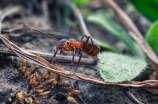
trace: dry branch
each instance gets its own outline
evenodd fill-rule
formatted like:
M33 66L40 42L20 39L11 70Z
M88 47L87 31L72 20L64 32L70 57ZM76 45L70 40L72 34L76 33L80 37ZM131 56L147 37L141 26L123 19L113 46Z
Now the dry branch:
M2 36L0 34L0 40L2 43L19 57L29 62L40 66L50 71L51 72L56 73L65 77L80 81L81 81L94 84L103 86L107 87L111 87L128 88L132 88L136 89L141 88L158 88L158 81L156 80L149 80L142 82L134 82L134 84L121 84L107 83L103 81L101 81L101 80L90 76L77 73L73 74L70 74L70 71L65 71L58 67L52 65L44 59L40 57L34 55L20 48L13 43L8 40Z
M6 9L2 11L0 11L0 35L1 33L2 23L5 18L6 17L10 15L12 15L20 11L20 7L16 6L18 7L6 7Z
M123 90L124 94L135 104L145 104L137 100L133 94L128 90L124 89L126 90Z
M24 50L30 53L38 56L41 57L50 62L51 60L52 62L53 54L41 52L32 50ZM54 63L60 63L69 65L70 64L72 60L72 56L57 55L56 58L56 60L54 60ZM4 46L0 45L0 54L6 55L9 56L16 56L16 54ZM86 66L84 65L88 66L92 66L97 65L97 62L95 60L91 60L84 58L82 58L80 64ZM74 62L74 64L77 64L78 62L79 57L75 57Z
M158 76L158 59L156 55L148 44L145 40L142 35L136 27L132 21L126 14L125 12L124 14L124 11L120 9L118 5L112 0L103 0L105 3L107 5L113 9L117 14L123 24L127 29L130 35L132 36L142 49L146 55L150 60L150 61L152 64L152 65L154 68Z
M48 19L49 17L48 2L48 0L42 0L42 7L45 19Z
M68 2L65 2L66 5L70 7L73 12L79 23L80 28L82 32L82 34L86 34L87 36L91 36L90 33L87 28L82 15L78 8L72 3Z

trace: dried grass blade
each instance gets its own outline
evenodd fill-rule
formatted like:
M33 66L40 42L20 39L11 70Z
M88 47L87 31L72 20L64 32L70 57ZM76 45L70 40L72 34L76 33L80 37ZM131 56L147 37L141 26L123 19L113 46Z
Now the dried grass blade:
M111 83L107 83L96 78L90 76L77 73L75 74L70 74L70 71L67 71L63 70L60 68L52 65L44 59L40 57L34 55L28 52L23 49L20 48L13 43L11 42L7 39L0 35L0 41L7 47L13 51L16 55L25 60L31 63L33 63L42 67L54 73L58 74L62 76L76 80L82 81L95 84L98 85L109 87L113 87L126 88L136 88L134 89L143 88L158 88L158 81L154 80L150 80L142 82L138 82L134 84L119 84Z

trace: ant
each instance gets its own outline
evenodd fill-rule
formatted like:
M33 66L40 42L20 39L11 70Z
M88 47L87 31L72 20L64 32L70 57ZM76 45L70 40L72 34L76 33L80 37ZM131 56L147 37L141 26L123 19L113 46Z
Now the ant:
M97 54L98 55L100 51L100 49L99 45L95 42L93 41L91 37L84 34L83 35L81 39L81 42L77 42L75 39L71 39L67 40L68 39L62 39L59 41L53 37L42 32L42 31L35 29L33 29L31 30L36 31L41 33L47 36L48 37L53 39L58 43L55 48L56 48L53 57L51 64L52 64L54 59L56 55L58 50L60 50L60 54L64 51L73 51L73 55L71 65L71 72L73 68L74 58L77 51L80 55L79 60L75 69L74 73L75 73L77 68L79 65L82 55L82 51L83 51L92 56L96 56L97 60L98 60ZM84 37L88 38L83 40Z

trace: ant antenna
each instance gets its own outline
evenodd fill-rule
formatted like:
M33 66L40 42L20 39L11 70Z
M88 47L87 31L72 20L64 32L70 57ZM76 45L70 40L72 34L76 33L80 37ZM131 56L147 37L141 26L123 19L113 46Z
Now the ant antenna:
M36 31L41 33L45 35L50 38L54 39L58 44L59 42L59 41L53 37L49 35L48 35L41 31L36 29L32 29L32 31Z

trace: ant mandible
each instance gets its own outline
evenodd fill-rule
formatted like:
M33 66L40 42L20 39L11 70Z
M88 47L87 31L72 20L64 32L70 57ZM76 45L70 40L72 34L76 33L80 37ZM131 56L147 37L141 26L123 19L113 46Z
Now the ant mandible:
M77 42L75 39L71 39L67 40L68 39L62 39L59 41L53 37L42 32L42 31L35 29L33 29L31 30L39 32L45 35L50 38L54 39L58 44L56 45L56 49L54 50L56 50L53 56L53 58L51 64L52 64L54 59L56 55L58 50L60 50L60 54L61 53L64 51L73 51L73 55L71 65L71 72L73 68L74 58L77 51L80 55L79 60L75 69L74 73L75 73L77 68L79 65L82 55L82 51L83 51L92 56L96 56L97 60L98 60L97 54L98 55L100 51L100 49L99 45L95 42L93 41L91 37L84 34L81 39L81 42ZM88 38L83 40L84 37L86 37ZM91 39L91 41L88 40Z

